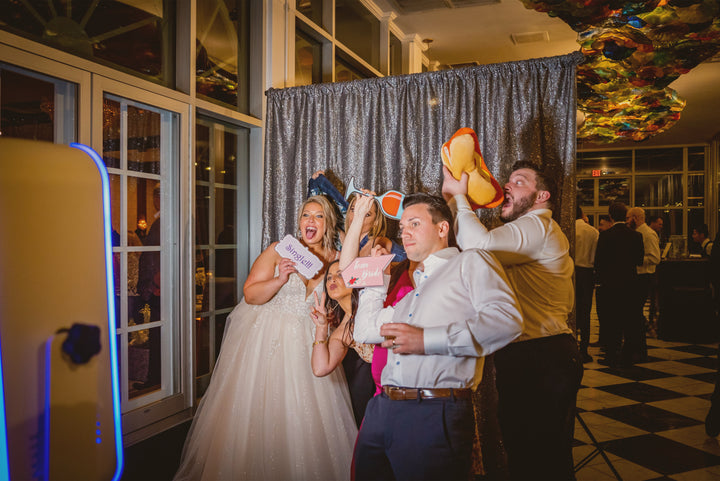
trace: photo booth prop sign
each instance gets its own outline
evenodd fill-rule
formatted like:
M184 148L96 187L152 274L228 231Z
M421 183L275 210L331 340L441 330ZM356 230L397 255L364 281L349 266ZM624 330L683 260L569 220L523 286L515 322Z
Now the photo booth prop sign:
M295 262L295 266L299 273L308 279L314 278L323 265L322 261L293 236L288 234L276 245L275 249L283 258L287 258Z
M347 287L359 288L383 285L383 272L395 256L392 254L373 257L359 257L354 259L349 266L344 269L341 274Z

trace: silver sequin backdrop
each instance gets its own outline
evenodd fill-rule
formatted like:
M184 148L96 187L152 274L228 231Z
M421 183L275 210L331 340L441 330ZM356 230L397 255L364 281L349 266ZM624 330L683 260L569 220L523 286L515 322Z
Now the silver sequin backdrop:
M486 164L502 185L506 181L511 165L518 160L531 160L555 172L560 189L560 209L555 216L572 241L575 215L574 163L576 144L576 66L584 57L578 52L562 56L458 69L338 83L269 90L267 94L263 208L263 248L287 234L296 232L296 212L306 195L308 178L319 169L329 170L346 185L355 176L355 185L381 193L393 189L406 193L421 191L439 193L442 178L441 147L459 128L468 127L475 129ZM494 216L494 211L482 212L484 219Z

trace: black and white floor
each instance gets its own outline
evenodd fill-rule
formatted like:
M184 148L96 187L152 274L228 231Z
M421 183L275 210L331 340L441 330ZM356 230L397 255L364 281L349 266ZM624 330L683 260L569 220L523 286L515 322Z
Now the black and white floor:
M648 338L648 362L624 369L614 369L596 363L601 356L599 348L589 348L594 362L585 364L585 371L577 402L581 417L593 435L604 449L617 472L625 481L660 480L693 481L702 480L720 480L720 439L707 436L704 421L710 407L710 397L714 387L717 365L717 344L695 344L671 342ZM577 479L598 481L616 479L610 468L601 456L596 456L576 473ZM590 438L580 423L576 422L574 456L576 464L594 450ZM596 334L591 336L591 342L597 339ZM598 326L594 318L593 329Z

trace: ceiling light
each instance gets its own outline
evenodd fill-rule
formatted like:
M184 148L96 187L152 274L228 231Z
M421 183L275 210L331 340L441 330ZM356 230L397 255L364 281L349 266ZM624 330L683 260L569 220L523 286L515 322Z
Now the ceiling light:
M515 45L532 43L549 42L549 35L547 31L543 31L539 32L534 32L514 33L510 35L512 41Z

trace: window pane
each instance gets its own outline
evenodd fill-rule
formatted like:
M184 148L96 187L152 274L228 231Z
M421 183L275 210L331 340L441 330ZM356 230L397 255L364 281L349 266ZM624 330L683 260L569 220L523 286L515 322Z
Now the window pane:
M590 206L594 206L594 187L595 183L594 179L580 179L577 183L578 196L579 202L582 207Z
M679 171L683 170L683 148L661 148L659 149L639 149L635 151L635 167L637 172L656 172Z
M151 110L138 108L131 105L127 107L127 127L128 131L127 148L127 168L134 171L147 173L160 174L160 134L161 118L160 114Z
M121 111L120 103L114 100L107 98L103 98L103 160L107 168L121 168L120 149Z
M130 399L155 391L160 388L161 374L160 366L161 356L161 327L130 332L128 339L128 383Z
M209 323L210 319L207 317L197 317L195 320L195 361L196 369L195 376L198 377L210 373L210 353L209 344L210 334Z
M210 129L206 126L198 124L196 127L196 148L195 171L197 181L205 181L209 180L209 173L211 169L210 165L209 138Z
M224 131L223 151L221 156L217 156L215 160L215 179L217 183L228 185L237 185L237 158L238 138L236 134L230 131Z
M0 28L73 54L129 72L158 83L172 87L174 75L174 57L175 1L156 0L151 2L107 1L54 2L48 1L18 1L4 2L0 12Z
M300 30L296 26L295 63L295 86L315 84L322 82L322 44Z
M4 137L20 138L68 144L76 140L76 85L32 72L21 73L18 69L0 64L0 134Z
M196 195L195 216L196 220L195 239L196 245L209 245L210 197L208 186L198 185L196 187Z
M236 251L233 247L225 249L216 249L216 256L215 295L216 293L215 306L216 309L222 309L234 307L238 302L237 298Z
M233 189L215 188L215 216L215 238L217 244L235 244L235 225L237 201L237 190Z
M389 57L389 75L402 75L402 44L399 38L397 38L394 34L390 33Z
M335 75L336 76L335 81L338 82L349 81L367 78L369 78L369 76L365 74L359 69L349 63L338 56L336 56Z
M207 0L197 2L197 25L196 90L198 94L210 100L226 104L242 112L248 112L249 50L249 0Z
M215 323L216 342L215 347L215 352L216 360L220 350L227 319L229 313L225 313L223 314L219 314L216 316Z
M111 209L112 235L113 246L121 246L122 234L123 230L120 225L121 199L121 176L112 174L110 174L109 177L110 197Z
M691 254L701 254L701 245L692 240L692 233L694 228L701 226L706 223L705 220L705 208L693 208L688 210L688 223L687 227L688 239L688 252Z
M614 202L622 202L629 206L629 178L601 178L599 181L599 205L603 206L607 206Z
M324 28L327 28L323 23L323 0L296 0L296 10L311 20L317 25Z
M693 171L704 171L705 167L705 147L688 147L688 170Z
M161 200L160 189L160 182L156 180L128 176L128 208L127 212L128 226L128 233L134 233L139 243L128 243L132 245L160 246L160 204Z
M577 152L576 169L577 175L592 175L592 170L597 170L601 171L603 175L629 173L632 169L632 151L628 150L623 151L581 152Z
M704 206L705 179L703 174L688 174L688 206Z
M379 70L380 30L380 21L358 0L336 0L335 38L375 68Z
M683 231L683 209L650 209L645 209L646 222L649 222L653 216L661 216L663 220L663 227L659 235L661 249L668 240L670 235L682 235Z
M209 295L210 279L209 250L205 249L201 250L199 248L196 252L195 271L195 308L196 314L200 314L209 310Z
M682 206L682 198L683 194L681 174L660 174L658 175L637 175L635 178L635 205L643 207Z

